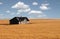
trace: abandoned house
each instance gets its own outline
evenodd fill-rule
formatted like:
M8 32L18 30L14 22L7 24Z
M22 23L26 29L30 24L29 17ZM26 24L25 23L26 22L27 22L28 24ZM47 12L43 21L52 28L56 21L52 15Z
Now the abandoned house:
M29 19L26 17L15 17L10 20L10 24L25 24L29 23Z

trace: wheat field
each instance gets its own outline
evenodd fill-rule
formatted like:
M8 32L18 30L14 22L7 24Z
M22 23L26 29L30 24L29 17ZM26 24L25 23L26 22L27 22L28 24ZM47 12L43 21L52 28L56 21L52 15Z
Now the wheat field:
M11 25L9 24L9 20L0 20L0 39L60 39L60 19L31 19L30 22L30 24L19 24Z

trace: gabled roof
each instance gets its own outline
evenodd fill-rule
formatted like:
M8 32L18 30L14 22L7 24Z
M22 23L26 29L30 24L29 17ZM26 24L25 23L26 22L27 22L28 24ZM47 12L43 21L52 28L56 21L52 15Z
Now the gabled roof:
M30 20L26 17L20 17L19 19L24 20L25 18L28 22Z
M26 17L15 17L10 20L10 21L15 19L21 21L25 19L28 21L30 20Z

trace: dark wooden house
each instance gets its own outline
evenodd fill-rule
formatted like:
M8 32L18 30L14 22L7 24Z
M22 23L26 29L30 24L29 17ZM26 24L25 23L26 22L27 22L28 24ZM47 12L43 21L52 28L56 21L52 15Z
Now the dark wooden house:
M26 17L15 17L10 20L10 24L19 24L24 23L24 24L28 23L29 19Z

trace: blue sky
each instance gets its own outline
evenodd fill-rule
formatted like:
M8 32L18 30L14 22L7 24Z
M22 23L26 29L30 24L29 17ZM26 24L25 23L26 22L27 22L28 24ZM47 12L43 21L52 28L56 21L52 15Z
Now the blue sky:
M12 18L16 16L24 16L30 18L60 18L60 0L0 0L0 19L8 19Z

